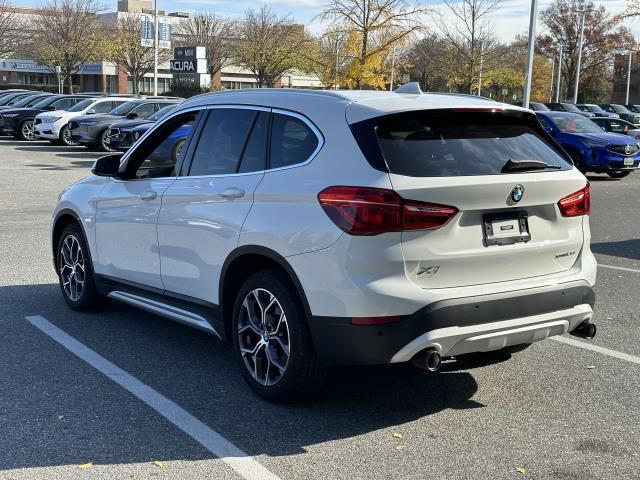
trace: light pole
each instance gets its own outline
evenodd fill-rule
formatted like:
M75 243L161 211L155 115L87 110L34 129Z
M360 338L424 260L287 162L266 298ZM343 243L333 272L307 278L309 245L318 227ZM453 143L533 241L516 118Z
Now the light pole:
M396 44L393 45L392 54L391 72L390 85L390 91L393 91L394 81L395 58L396 56Z
M584 32L585 14L592 9L584 6L582 3L580 7L576 8L576 12L580 15L580 29L578 47L578 56L577 63L575 84L574 89L574 95L573 102L577 104L578 98L578 94L580 71L581 67L582 53L583 42L584 36Z
M527 58L525 76L525 81L522 106L525 108L529 108L530 92L531 88L534 53L535 31L537 11L537 4L538 0L531 0L531 8L529 29L527 53Z
M478 94L477 94L480 98L481 94L483 72L483 70L484 42L485 41L481 40L480 59L479 77Z
M555 65L555 57L552 57L552 63L551 76L550 83L549 102L551 102L552 101L553 91L554 75Z
M559 101L561 82L561 76L562 58L564 45L560 43L559 48L559 55L557 80L556 95L556 103L560 102Z
M154 0L154 89L153 87L154 96L158 96L158 54L159 32L158 7L157 4L158 0Z
M627 75L626 94L625 101L625 105L629 104L630 83L631 77L631 69L632 57L633 49L631 45L629 45L628 67Z
M338 80L339 58L339 34L340 33L336 32L336 46L335 51L336 55L335 62L334 83L334 90L339 90Z

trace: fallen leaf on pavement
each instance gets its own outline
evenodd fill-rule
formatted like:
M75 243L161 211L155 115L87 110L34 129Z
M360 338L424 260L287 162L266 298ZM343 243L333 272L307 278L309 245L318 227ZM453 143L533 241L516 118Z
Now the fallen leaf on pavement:
M526 472L525 468L521 467L516 467L516 469L515 469L518 474L524 474Z
M164 462L162 461L156 460L152 463L158 467L162 468L163 466L164 468Z
M591 365L586 367L588 368L586 369L595 369L595 366Z
M92 467L94 465L90 462L82 464L79 465L80 470L81 469L87 469Z
M395 450L403 450L405 447L405 445L396 445L395 448Z
M400 439L402 438L402 434L398 432L394 432L393 434L392 432L392 436L395 438Z

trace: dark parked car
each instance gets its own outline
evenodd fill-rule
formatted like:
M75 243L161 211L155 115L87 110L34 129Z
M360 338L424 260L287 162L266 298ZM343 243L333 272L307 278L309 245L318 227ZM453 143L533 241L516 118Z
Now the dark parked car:
M9 89L5 90L0 90L0 100L10 95L13 95L26 92L26 90L22 89Z
M622 119L632 123L638 125L640 124L640 114L635 113L628 110L625 106L618 104L598 104L602 109L608 112L617 113Z
M550 111L550 110L544 103L538 102L531 102L529 103L530 109L531 109L535 111Z
M576 105L566 102L550 102L544 104L552 111L557 111L574 113L582 115L589 118L595 116L592 112L584 111L580 110Z
M626 104L628 105L624 105L628 110L634 113L640 113L640 105L632 104Z
M615 133L623 134L632 137L637 140L640 140L640 128L634 124L618 118L595 118L590 119L605 131Z
M169 105L142 119L130 120L114 123L109 129L107 136L109 146L114 150L125 151L129 149L142 134L156 122L172 111L176 105Z
M612 112L608 112L602 109L599 105L593 104L577 104L576 107L583 112L589 112L593 113L596 117L615 118L620 118L618 114Z
M155 99L152 96L144 99L138 99L129 101L119 106L106 114L97 114L81 116L72 120L69 124L71 132L71 139L76 142L89 148L97 148L102 151L112 151L108 139L108 130L110 126L117 122L121 121L125 118L132 119L144 118L154 113L164 106L180 103L183 99L165 99L167 98Z
M15 92L0 98L0 109L13 108L16 104L21 103L26 99L34 96L35 95L51 95L43 92L25 91ZM29 103L28 101L25 103Z
M47 111L66 110L88 97L77 95L50 95L43 98L31 106L19 108L15 107L0 111L0 135L12 135L22 140L32 140L35 138L34 129L34 119L37 114Z
M589 172L606 173L613 178L623 178L640 166L640 147L637 141L626 135L605 132L592 121L574 113L562 112L537 112L537 117L542 125L567 152L571 157L578 168L584 173Z

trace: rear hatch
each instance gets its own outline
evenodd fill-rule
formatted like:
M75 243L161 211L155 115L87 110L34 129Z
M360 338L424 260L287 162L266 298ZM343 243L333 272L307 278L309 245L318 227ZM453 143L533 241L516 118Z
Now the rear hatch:
M583 243L583 216L588 206L588 188L586 180L569 162L568 157L542 129L533 114L517 110L484 109L421 110L392 114L352 124L352 130L370 163L387 169L393 189L404 199L420 207L419 202L455 207L448 222L437 228L426 230L404 230L401 236L406 275L422 288L440 288L476 285L554 274L571 268L579 256ZM371 148L371 142L377 143L377 148Z

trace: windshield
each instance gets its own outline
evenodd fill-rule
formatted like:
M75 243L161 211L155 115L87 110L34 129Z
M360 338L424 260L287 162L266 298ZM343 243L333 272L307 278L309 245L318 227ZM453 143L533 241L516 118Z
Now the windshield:
M112 110L113 111L108 112L108 115L124 116L131 112L134 108L141 104L137 101L130 101L126 102Z
M617 113L631 113L627 108L621 105L614 105L616 104L612 105L613 110Z
M36 103L42 99L42 97L38 96L34 97L32 96L29 96L22 98L17 101L13 104L14 107L19 108L29 106L33 103Z
M513 162L531 160L542 162L557 167L569 170L570 166L560 155L540 134L533 125L529 125L528 118L486 112L460 113L443 110L407 112L386 116L376 120L361 122L366 124L366 130L373 129L384 160L390 173L415 177L430 177L492 175L501 174L509 161ZM360 145L370 142L364 137L367 133L355 124L354 134Z
M159 120L172 111L177 106L173 105L169 105L169 106L162 107L161 109L154 113L146 117L145 119L151 121L157 121Z
M603 109L597 105L588 105L586 106L588 110L588 111L596 113L605 113Z
M60 97L53 96L51 97L47 97L43 99L40 99L37 103L33 104L33 108L36 109L43 109L54 102L54 101L58 99Z
M70 112L77 112L82 111L94 103L96 101L93 99L85 99L87 100L83 100L75 105L69 109L67 110Z
M550 115L548 116L559 130L565 133L603 133L602 129L592 121L580 115Z
M0 99L0 105L7 105L11 103L16 97L20 97L25 94L20 93L16 93L14 94L10 94Z
M564 103L562 104L565 110L565 111L579 113L580 111L575 105L566 103Z

